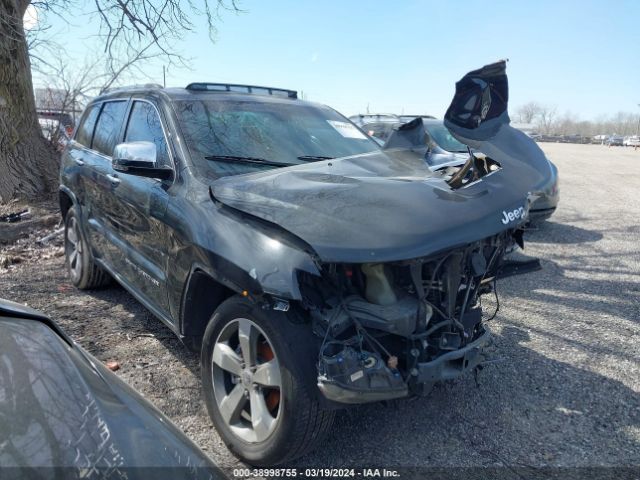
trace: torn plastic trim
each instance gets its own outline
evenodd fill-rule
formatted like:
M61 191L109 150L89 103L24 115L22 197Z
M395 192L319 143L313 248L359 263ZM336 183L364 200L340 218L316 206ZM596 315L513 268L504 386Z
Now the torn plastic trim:
M431 361L418 363L416 381L419 383L427 383L453 379L458 377L475 368L488 359L483 353L483 350L492 343L492 338L489 332L485 331L480 337L460 349L446 353Z
M497 274L497 279L504 279L513 276L525 274L541 270L542 268L540 260L536 258L524 261L508 260L503 262Z
M358 404L375 402L379 401L397 399L407 397L409 393L408 387L393 389L372 391L355 389L334 383L323 378L319 378L318 385L319 390L327 399L338 403L349 404Z

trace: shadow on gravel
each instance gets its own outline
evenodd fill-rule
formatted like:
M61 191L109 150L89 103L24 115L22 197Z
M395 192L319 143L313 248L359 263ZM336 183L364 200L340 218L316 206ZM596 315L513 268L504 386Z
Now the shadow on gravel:
M570 312L578 310L585 313L577 318L578 324L593 325L594 329L601 325L603 315L608 317L619 318L635 323L640 323L640 282L633 277L636 273L617 265L613 268L590 266L579 255L565 256L556 255L569 266L564 267L554 261L542 260L542 271L526 276L505 280L498 288L499 292L545 305L552 310ZM612 324L607 324L606 328L612 328ZM518 308L527 309L524 305Z
M472 375L437 385L428 397L412 401L401 401L389 406L373 404L340 411L331 435L319 449L294 462L290 466L387 467L411 466L434 467L458 467L490 467L519 472L504 478L537 478L533 467L556 466L581 467L638 465L640 414L640 396L620 382L546 357L526 347L530 337L526 331L508 325L496 339L496 355L504 360L488 366L480 373L477 387ZM485 478L480 470L475 478ZM430 471L424 470L425 479Z
M535 243L578 244L578 243L595 242L602 239L603 235L598 231L585 229L570 225L546 221L528 230L525 234L525 241Z
M199 357L198 353L189 350L178 338L173 331L157 318L121 286L114 280L112 284L102 289L86 291L88 295L105 302L111 303L115 308L121 307L128 315L115 315L109 319L115 329L131 337L142 336L155 338L180 362L199 378L200 374ZM98 357L103 353L100 345L95 345L91 352Z

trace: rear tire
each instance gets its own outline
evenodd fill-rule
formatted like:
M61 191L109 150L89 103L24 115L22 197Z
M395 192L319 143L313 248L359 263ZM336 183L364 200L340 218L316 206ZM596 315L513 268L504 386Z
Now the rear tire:
M235 296L228 299L217 308L206 329L203 340L201 358L204 395L209 414L221 437L232 453L249 464L260 466L276 465L301 456L320 442L330 430L334 419L334 411L321 409L316 392L316 347L310 326L291 323L285 313L263 309L244 298ZM265 369L269 369L271 374L265 375Z
M65 217L65 251L66 265L69 276L74 286L80 289L90 289L104 286L110 283L111 278L108 273L95 263L87 243L85 240L80 227L79 215L75 207L71 207L68 211Z

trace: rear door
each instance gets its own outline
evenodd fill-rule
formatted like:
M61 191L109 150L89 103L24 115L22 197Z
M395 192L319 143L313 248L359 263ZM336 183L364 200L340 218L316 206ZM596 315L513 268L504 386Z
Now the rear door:
M118 186L118 180L111 167L111 156L114 148L121 138L125 113L128 105L128 100L122 100L106 101L102 103L94 131L90 149L85 152L83 159L88 178L87 185L87 196L91 204L87 215L86 224L88 228L90 240L98 254L98 258L114 271L121 269L121 260L118 255L116 230L117 224L110 214L115 198L115 192Z
M73 192L80 207L80 213L83 219L82 225L86 225L86 220L91 209L90 184L90 178L89 171L85 166L87 158L90 152L91 143L96 122L101 108L101 104L93 104L88 106L83 115L74 138L67 149L63 152L62 156L61 183L67 187Z
M113 202L109 204L108 216L116 226L119 272L143 299L163 313L168 314L167 283L166 279L167 257L167 226L163 223L168 200L168 192L172 185L172 180L165 181L118 172L113 174L117 177L118 184L113 190ZM167 140L159 112L155 105L149 101L141 99L133 99L126 117L123 142L146 141L153 142L156 146L158 166L174 168L167 144Z

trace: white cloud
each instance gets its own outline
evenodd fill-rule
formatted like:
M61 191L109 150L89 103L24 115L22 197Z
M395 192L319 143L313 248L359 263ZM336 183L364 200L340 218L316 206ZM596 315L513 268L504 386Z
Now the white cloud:
M314 52L311 57L311 62L314 63L318 60L318 53L316 52Z

